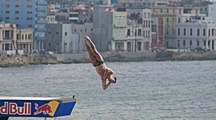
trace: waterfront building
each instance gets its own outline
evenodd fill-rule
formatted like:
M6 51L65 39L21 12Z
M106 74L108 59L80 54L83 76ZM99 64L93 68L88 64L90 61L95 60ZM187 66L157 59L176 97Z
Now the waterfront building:
M99 51L102 52L109 51L111 47L111 42L113 38L112 37L112 27L113 29L112 23L113 15L112 11L114 10L113 6L95 5L93 9L93 26L92 39L96 46Z
M20 50L25 54L27 54L32 53L33 39L33 30L30 28L19 28L21 29L17 29L16 34L17 40L16 42L17 46L17 50L20 51Z
M56 53L79 53L85 50L84 44L83 43L84 37L85 35L89 35L91 38L92 27L92 23L81 23L77 24L63 23L48 23L47 26L46 39L47 39L45 43L45 49L49 51L52 51Z
M157 47L161 46L159 47L175 48L176 34L176 19L177 11L178 9L174 7L154 7L156 8L152 8L152 32L157 36L152 39L152 48L159 49L161 49Z
M127 22L127 26L125 34L126 40L125 44L127 49L125 50L129 51L136 52L141 52L147 50L149 50L151 43L151 38L152 40L151 33L151 10L149 9L127 9L127 14L126 18ZM121 17L119 17L119 20L121 20Z
M99 51L124 51L139 52L147 50L150 47L151 43L151 10L149 9L129 9L121 8L113 9L113 7L109 6L98 6L94 8L93 29L93 41L96 45Z
M176 45L178 49L197 49L197 48L202 49L211 50L209 51L215 50L216 46L216 26L215 21L213 21L207 17L206 16L205 14L182 14L177 16L177 20L176 29L177 32Z
M17 40L16 36L17 37L16 35L17 29L15 24L4 23L0 23L0 50L1 52L10 51L15 51L17 46L16 45Z
M72 42L71 41L72 36L71 35L71 24L55 23L49 23L47 24L46 39L46 43L45 41L44 49L48 51L52 51L56 53L64 53L69 52L70 47L68 43Z
M86 50L86 48L83 41L85 36L87 35L91 38L92 38L93 24L92 22L87 22L83 23L75 23L71 24L72 26L72 35L73 37L71 38L73 42L72 45L72 51L70 52L75 53L80 53Z
M14 24L16 24L17 28L33 28L33 32L34 34L33 38L34 40L34 44L33 48L37 50L42 50L45 39L46 23L46 8L47 4L46 0L0 0L0 6L1 4L0 11L0 20Z

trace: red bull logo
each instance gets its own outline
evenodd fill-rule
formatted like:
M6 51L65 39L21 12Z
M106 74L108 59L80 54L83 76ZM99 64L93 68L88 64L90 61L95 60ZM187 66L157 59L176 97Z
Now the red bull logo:
M35 104L35 108L36 112L35 110L34 115L38 115L43 113L45 115L54 116L54 115L59 104L60 103L56 101L52 101L50 102L40 106L36 103Z
M50 105L48 103L43 105L39 107L38 108L38 104L36 102L35 104L35 108L36 112L34 112L34 115L37 115L43 113L45 115L50 114L48 113L52 113L52 109Z
M18 106L17 103L12 103L14 102L8 103L10 102L4 102L4 105L2 106L0 106L0 114L4 114L15 115L31 115L31 103L27 102L26 103L25 101L23 106Z

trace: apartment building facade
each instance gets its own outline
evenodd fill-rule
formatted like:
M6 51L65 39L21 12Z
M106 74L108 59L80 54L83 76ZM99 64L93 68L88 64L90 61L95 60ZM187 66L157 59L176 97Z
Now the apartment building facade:
M16 31L16 42L17 50L20 50L24 53L22 54L27 54L32 53L33 43L33 30L30 28L18 28Z
M1 7L0 8L0 20L14 24L16 24L17 28L33 28L33 30L34 36L33 34L34 44L33 49L40 50L42 50L45 39L46 23L46 15L47 7L46 9L47 4L46 0L1 0L0 3Z
M215 21L210 20L203 14L198 15L194 14L183 14L177 16L178 18L176 30L177 32L177 48L180 49L194 49L199 48L208 50L212 51L216 49L216 26Z
M12 51L16 50L16 46L17 48L16 43L17 42L16 35L16 31L17 29L15 24L10 24L0 23L0 50L1 52L8 51Z
M151 31L156 33L156 37L152 42L152 48L160 46L171 48L175 48L176 30L176 21L177 11L178 9L174 7L154 7L156 8L152 8L152 14L153 24L152 22L153 31Z
M91 38L92 28L92 23L73 24L65 23L49 23L47 24L46 39L47 39L45 43L45 50L52 51L56 53L80 53L86 50L83 42L84 38L85 35L89 35Z

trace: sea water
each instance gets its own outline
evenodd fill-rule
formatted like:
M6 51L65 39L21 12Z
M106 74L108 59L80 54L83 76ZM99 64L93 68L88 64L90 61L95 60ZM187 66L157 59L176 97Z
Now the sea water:
M105 91L102 90L100 77L96 73L94 68L90 63L80 64L68 64L46 65L33 65L21 67L9 68L0 68L0 96L37 97L71 97L75 94L77 101L77 103L71 115L66 117L59 118L59 120L216 120L216 61L186 61L176 62L166 61L164 62L121 62L105 63L115 72L117 79L117 83L112 85ZM43 118L12 118L9 120L34 120L41 119Z

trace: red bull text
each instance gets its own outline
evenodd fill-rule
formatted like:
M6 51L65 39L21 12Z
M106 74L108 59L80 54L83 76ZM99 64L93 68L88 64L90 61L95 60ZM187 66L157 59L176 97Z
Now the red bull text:
M9 102L11 103L7 102L4 102L4 105L2 106L0 106L0 114L4 114L15 115L31 115L31 103L27 102L26 103L25 101L23 106L18 106L17 103Z

